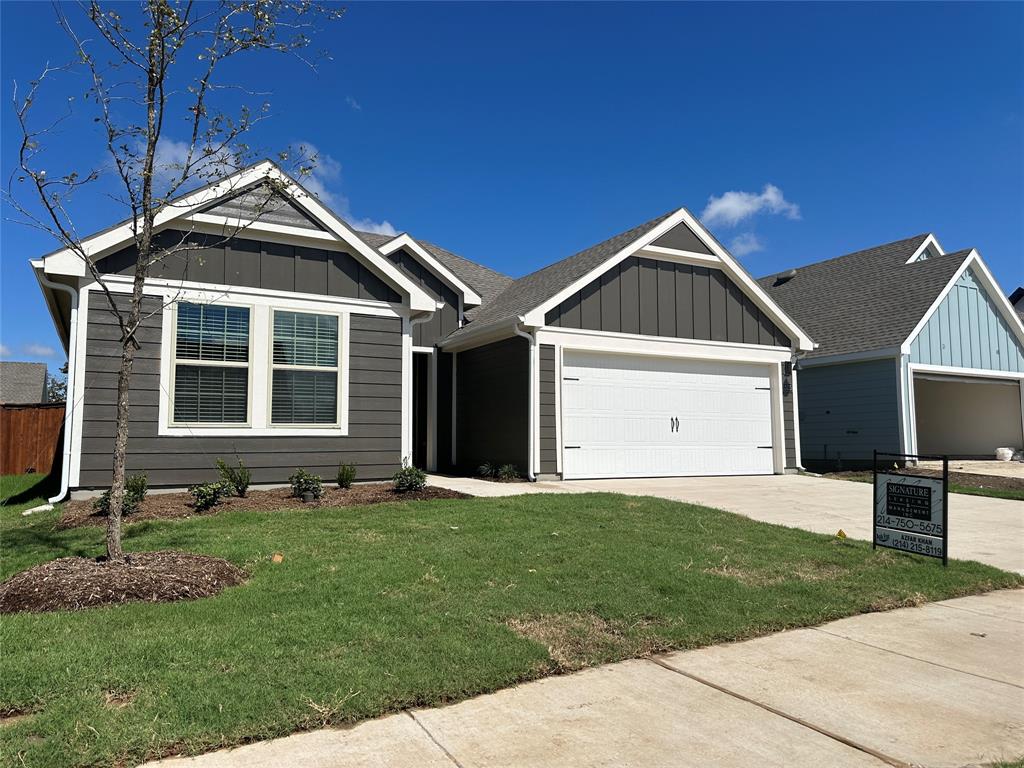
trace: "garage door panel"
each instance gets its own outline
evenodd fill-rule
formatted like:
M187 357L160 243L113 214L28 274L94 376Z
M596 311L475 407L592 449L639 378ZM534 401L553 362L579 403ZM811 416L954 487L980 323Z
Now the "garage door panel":
M767 474L773 471L770 386L767 366L567 351L563 363L562 404L563 436L563 474L565 478L692 475ZM678 420L678 429L672 429L673 420Z

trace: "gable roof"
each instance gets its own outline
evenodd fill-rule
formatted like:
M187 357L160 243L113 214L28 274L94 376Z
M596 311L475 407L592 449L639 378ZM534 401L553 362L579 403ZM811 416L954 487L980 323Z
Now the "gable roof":
M46 363L3 361L0 365L0 403L19 404L33 404L46 402L46 390L47 368Z
M785 272L759 279L759 284L818 342L819 348L807 354L810 358L897 348L904 343L972 252L968 249L907 263L929 238L927 233L796 268L792 277Z
M473 322L477 327L495 325L506 320L510 322L540 305L609 259L628 245L649 232L676 211L671 211L619 234L512 282L497 297L481 306L474 315ZM450 335L448 339L455 339L466 334L472 326L468 325Z

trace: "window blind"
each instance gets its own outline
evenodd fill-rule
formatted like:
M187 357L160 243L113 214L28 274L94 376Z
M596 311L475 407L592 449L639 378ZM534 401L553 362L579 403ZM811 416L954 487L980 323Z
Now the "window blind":
M175 348L174 421L178 423L245 423L248 419L248 372L250 319L249 308L180 302L177 307L176 343Z
M282 311L274 311L273 365L271 395L271 421L275 424L336 424L338 419L338 316Z

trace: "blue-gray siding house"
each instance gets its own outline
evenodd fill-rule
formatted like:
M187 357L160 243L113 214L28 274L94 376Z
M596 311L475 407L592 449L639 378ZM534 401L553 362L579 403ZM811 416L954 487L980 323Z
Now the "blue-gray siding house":
M870 463L873 450L907 454L946 454L958 457L993 457L996 448L1024 446L1024 324L975 249L946 253L933 235L925 234L802 267L762 279L761 285L820 345L799 359L799 424L803 463L811 469L855 468Z

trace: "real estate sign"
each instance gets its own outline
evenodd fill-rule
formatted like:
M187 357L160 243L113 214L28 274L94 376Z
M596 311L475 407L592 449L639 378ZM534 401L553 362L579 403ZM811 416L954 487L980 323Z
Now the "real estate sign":
M880 546L942 559L945 565L947 557L947 498L945 477L935 478L876 471L874 475L874 504L873 545Z

